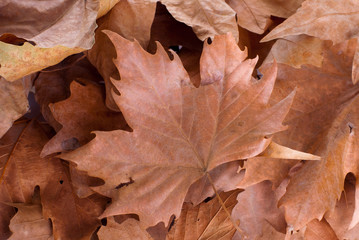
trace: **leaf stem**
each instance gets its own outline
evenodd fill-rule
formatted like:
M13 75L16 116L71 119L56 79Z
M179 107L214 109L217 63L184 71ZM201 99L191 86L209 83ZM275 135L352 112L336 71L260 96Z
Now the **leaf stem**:
M213 181L208 172L206 172L207 177L216 195L216 196L222 207L231 221L236 230L240 233L244 240L245 239L247 238L247 236L239 227L231 216L231 214L226 207L223 201L217 191L214 185Z

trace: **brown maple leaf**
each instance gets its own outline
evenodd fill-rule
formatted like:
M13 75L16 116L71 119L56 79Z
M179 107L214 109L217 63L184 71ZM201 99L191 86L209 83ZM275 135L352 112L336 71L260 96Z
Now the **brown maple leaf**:
M293 93L271 108L267 106L276 74L275 64L263 79L257 80L250 77L257 60L245 60L247 53L239 49L231 35L216 36L212 44L205 44L201 60L201 87L195 88L192 84L177 55L171 61L159 43L156 55L152 55L144 51L137 42L130 42L111 32L106 32L115 45L117 52L115 63L121 75L121 81L113 81L121 96L114 94L114 99L119 106L133 132L118 131L106 132L96 132L96 138L86 145L72 152L61 155L65 159L75 162L79 169L87 171L89 175L98 177L105 180L105 184L95 189L105 195L112 197L113 201L102 216L130 213L136 213L146 225L151 226L162 221L167 224L172 214L179 216L182 204L190 185L216 167L224 163L254 156L262 152L269 144L271 135L286 128L281 123L290 107Z

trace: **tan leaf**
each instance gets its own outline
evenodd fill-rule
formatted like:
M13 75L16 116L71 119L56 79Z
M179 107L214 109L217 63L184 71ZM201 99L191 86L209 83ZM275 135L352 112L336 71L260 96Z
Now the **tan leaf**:
M309 64L317 67L321 67L323 60L324 42L318 38L311 37L306 35L298 35L294 36L288 36L277 40L272 47L267 57L262 64L272 63L275 59L278 63L282 63L298 68L305 64Z
M63 127L44 147L41 153L41 156L45 156L57 152L64 152L72 150L86 143L91 140L91 131L96 130L107 131L121 129L125 129L127 125L123 118L121 113L113 112L106 108L104 101L103 89L99 86L93 83L84 81L85 86L82 85L76 82L72 82L70 87L71 91L71 96L66 100L49 105L54 117Z
M117 69L113 63L112 59L116 57L116 51L108 37L101 31L105 29L113 31L130 40L136 39L146 49L150 38L150 31L154 16L156 7L155 2L145 2L137 0L122 0L114 6L112 10L105 16L98 21L99 27L96 31L95 40L96 40L94 45L88 52L88 58L93 65L95 66L105 80L106 88L106 104L110 109L118 111L118 108L113 99L111 93L113 86L110 80L110 77L117 79L119 79Z
M122 223L120 224L116 222L115 221L112 217L108 217L110 218L107 218L107 224L106 226L102 226L99 231L98 234L100 240L116 239L131 240L135 239L138 240L151 240L153 239L141 224L142 223L132 218L130 218L126 220Z
M226 239L231 240L236 230L233 225L228 215L219 201L217 197L210 201L199 205L195 207L188 203L183 205L180 217L175 222L167 236L167 240L186 239L213 239L211 240L219 239L224 240ZM238 192L238 191L225 192L221 193L220 196L225 206L229 212L231 212L236 203L236 199Z
M278 64L278 77L272 94L273 104L284 97L296 88L296 95L291 109L287 117L285 122L289 127L286 132L276 134L273 140L278 143L297 150L314 153L315 149L315 142L325 137L327 131L336 117L339 109L359 91L357 87L352 85L351 78L351 66L355 48L353 40L333 46L330 43L325 46L323 54L324 60L321 68L308 65L303 66L299 69L294 68L285 64ZM267 179L272 181L276 187L279 185L287 175L290 168L294 166L296 162L292 160L279 160L265 158L267 159L250 159L246 162L245 186L260 182ZM262 73L271 66L267 64L261 67Z
M353 62L352 79L354 84L356 84L359 80L359 41L357 38L357 43L356 50L353 61Z
M216 35L220 35L225 34L229 32L233 34L236 42L238 42L239 38L238 34L238 30L235 18L236 14L233 9L226 4L224 0L161 0L161 3L164 4L173 17L179 21L184 23L192 27L199 39L204 40L209 37L213 37Z
M179 216L181 206L190 185L216 167L224 163L255 156L263 151L270 142L269 136L285 129L281 122L290 108L293 93L269 109L267 105L275 78L276 68L275 64L265 77L259 81L250 77L257 60L245 60L247 54L238 48L232 36L228 35L215 37L211 45L205 44L201 60L201 86L195 89L176 54L172 61L160 45L155 56L145 52L138 43L129 42L115 33L107 32L117 48L117 58L115 62L121 75L121 81L113 82L122 96L113 95L133 132L116 131L108 132L96 132L96 138L86 145L72 152L61 155L65 159L75 162L80 170L85 170L91 175L105 180L105 184L96 189L103 194L112 197L113 201L102 216L107 216L135 212L146 225L152 226L161 221L167 224L172 214Z
M269 181L265 181L249 187L248 187L242 192L238 195L237 200L238 202L234 208L232 212L232 219L241 221L239 226L248 237L250 239L256 239L263 236L264 238L269 236L264 236L263 228L264 230L265 226L265 222L270 223L274 228L278 230L285 231L286 223L284 217L283 211L277 208L277 199L275 194L272 189L272 185Z
M45 132L40 125L33 121L29 123L16 124L1 140L1 153L0 166L1 172L0 183L1 197L7 199L7 203L31 203L34 187L39 185L44 217L52 219L54 239L88 239L96 229L99 224L99 219L97 218L103 210L104 200L94 196L88 198L80 199L75 195L72 189L67 168L63 165L59 159L49 158L40 158L39 155L42 148L48 139Z
M299 8L301 4L304 0L226 0L227 3L236 11L237 15L237 22L240 26L258 34L264 33L267 28L271 23L270 16L275 16L283 18L286 18L293 14Z
M29 107L27 98L28 90L30 89L26 89L24 81L28 81L24 78L14 82L9 82L4 79L0 77L0 117L1 115L0 122L0 138L5 134L12 125L15 120L19 118L26 113Z
M334 208L337 198L338 200L344 187L344 180L347 173L358 169L358 162L352 157L358 145L354 139L355 130L353 130L359 123L359 114L356 109L359 102L359 97L354 97L340 113L332 124L332 126L328 131L326 138L317 140L320 142L316 153L322 155L322 161L306 163L291 179L284 196L279 203L284 206L288 224L296 230L302 227L314 218L321 220L325 212Z
M357 25L352 23L359 23L359 3L355 0L348 0L340 2L340 3L335 0L306 0L294 15L291 16L281 24L270 32L262 41L268 41L277 38L282 38L286 36L304 34L316 37L325 40L331 40L336 44L352 38L359 38L359 29Z
M38 47L45 48L52 48L60 45L69 48L73 48L77 47L87 49L91 48L94 42L94 31L96 27L96 19L98 7L98 0L50 0L31 2L33 1L25 2L21 0L5 0L0 3L0 22L2 23L0 29L0 35L6 33L10 33L27 40L35 42ZM26 18L23 17L26 12Z
M214 186L218 192L226 192L231 191L237 189L237 187L242 180L244 175L244 171L238 172L239 168L240 170L241 161L234 161L232 162L226 163L219 166L212 170L208 173L211 178ZM207 176L205 176L193 183L189 189L187 193L185 201L190 202L195 206L196 206L205 200L206 198L216 196L212 185Z
M48 69L40 72L34 84L35 88L35 98L40 107L41 112L46 121L58 132L62 127L61 124L56 121L49 107L49 103L55 103L64 100L70 96L70 83L76 79L86 79L86 81L91 81L98 82L102 80L101 76L97 72L95 68L91 65L87 59L80 55L75 55Z
M40 203L40 199L38 198L30 204L18 203L9 204L19 210L11 220L9 227L13 234L11 235L10 240L32 239L37 240L48 240L53 239L52 231L52 227L50 221L44 218L42 214L42 207ZM34 197L38 196L35 191Z
M70 48L62 46L55 46L51 48L41 48L37 46L34 46L27 42L25 42L22 46L18 46L6 43L0 41L0 75L8 81L14 81L24 76L38 71L50 66L54 65L58 63L68 56L82 51L85 49L77 48Z
M308 223L305 233L305 239L308 240L320 240L324 239L329 240L339 240L334 231L325 219L319 221L316 219Z
M99 3L99 9L97 13L97 18L99 18L107 14L120 0L100 0Z

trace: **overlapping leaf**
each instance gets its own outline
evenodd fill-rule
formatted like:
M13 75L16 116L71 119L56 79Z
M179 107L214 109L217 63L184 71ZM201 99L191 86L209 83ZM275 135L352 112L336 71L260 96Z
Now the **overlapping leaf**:
M160 45L155 55L147 54L138 43L132 43L113 33L107 32L116 47L117 55L115 62L121 75L121 81L113 81L121 96L113 95L133 132L116 131L108 132L96 132L96 138L86 145L70 153L63 154L62 158L75 162L79 169L87 171L91 175L105 180L105 184L97 188L99 192L113 198L113 202L106 210L102 216L130 213L136 213L145 224L150 226L162 221L166 224L172 214L179 215L182 203L190 185L198 179L206 175L208 171L224 163L254 156L262 152L269 144L271 135L286 128L281 123L290 107L293 94L269 109L267 105L274 83L276 70L275 64L264 78L259 81L250 77L256 60L245 60L247 54L239 49L230 35L216 37L211 45L205 44L201 60L201 86L195 89L177 56L171 61Z

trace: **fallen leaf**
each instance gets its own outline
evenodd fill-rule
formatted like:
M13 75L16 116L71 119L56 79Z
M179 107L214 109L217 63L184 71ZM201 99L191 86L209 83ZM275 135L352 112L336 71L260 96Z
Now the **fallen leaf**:
M2 22L0 29L0 35L6 33L10 33L27 40L35 42L38 47L43 48L52 48L59 45L69 48L80 48L87 49L91 48L94 42L94 31L96 27L96 19L99 1L93 0L84 1L82 0L49 0L36 2L36 7L32 1L26 3L20 0L6 0L1 2L0 7L0 22Z
M9 227L13 234L11 235L10 240L23 239L27 239L48 240L53 239L52 230L51 224L49 220L44 218L42 214L42 210L41 201L38 194L35 189L34 199L35 198L31 204L17 203L13 203L9 205L17 208L17 212L11 220Z
M153 238L146 231L143 227L142 227L140 222L132 218L130 218L124 221L124 222L120 224L116 222L115 221L115 220L111 217L107 219L107 223L106 226L102 226L99 231L98 234L100 240L117 239L132 240L130 239L147 240L152 240Z
M97 72L95 68L91 65L87 59L80 55L74 55L69 62L66 60L46 70L41 71L38 76L34 84L35 88L35 98L40 107L41 112L46 121L57 131L58 131L62 128L61 124L56 121L49 107L49 103L55 103L64 100L70 96L70 84L73 80L80 79L85 79L88 81L98 82L102 80L101 76Z
M167 236L167 240L186 239L212 239L231 240L236 230L230 218L217 198L215 198L208 202L193 207L192 204L186 203L183 205L180 217L175 222ZM236 203L236 197L239 191L232 191L230 192L219 194L228 212L231 212Z
M130 40L136 39L145 48L146 48L150 39L150 31L154 16L156 7L156 2L145 2L137 0L123 0L116 4L108 14L102 18L98 20L99 27L96 31L95 40L96 40L94 45L88 52L87 56L91 63L95 66L102 76L105 81L106 87L106 104L110 109L118 111L118 108L111 95L111 91L114 87L110 80L111 77L117 79L119 78L117 70L113 63L112 59L116 57L116 52L112 43L102 31L106 29L113 31Z
M359 37L359 29L356 24L351 24L354 23L359 22L359 3L355 0L349 0L338 3L336 0L307 0L302 3L302 7L298 9L296 13L291 16L281 24L271 31L262 41L268 41L277 38L282 38L286 36L304 34L316 37L325 40L332 40L336 44L350 39Z
M26 89L25 82L31 80L26 78L13 82L9 82L4 79L0 77L0 113L1 117L0 122L0 138L5 134L12 125L14 121L24 115L27 111L29 107L27 97L29 89Z
M235 16L236 14L233 9L229 6L222 0L210 0L212 1L204 0L161 0L161 3L165 5L168 10L175 19L188 25L192 27L199 39L204 40L209 37L213 37L216 35L220 35L225 34L229 32L234 36L236 43L239 39L237 26Z
M232 217L235 221L239 220L240 224L239 226L247 236L250 239L256 239L263 236L263 230L266 226L265 227L265 222L269 223L278 231L284 232L286 227L286 223L284 217L283 211L277 208L277 199L275 194L272 189L272 185L270 181L265 181L246 188L243 192L239 193L237 199L238 203L236 205L233 209L232 213Z
M121 129L125 129L127 125L121 114L122 113L112 112L105 106L103 90L101 87L90 82L84 82L85 86L73 81L70 87L71 91L71 95L68 99L49 105L50 108L56 121L60 123L63 127L44 147L40 156L45 156L57 152L64 152L76 149L78 147L83 145L92 139L91 132L95 130L107 131Z
M299 69L302 65L309 64L317 67L321 67L323 62L324 41L323 41L318 38L311 37L306 35L297 35L293 36L288 36L277 40L272 47L267 57L262 64L272 63L274 60L278 63L283 63Z
M80 48L70 48L62 46L55 46L51 48L42 48L38 47L26 42L21 46L14 45L5 43L0 41L0 75L8 81L14 81L22 77L58 63L68 56L74 54L84 51L84 49Z
M292 15L300 6L303 0L226 0L227 3L236 11L237 15L237 22L241 27L245 28L254 33L261 34L265 32L272 21L271 22L270 16L275 16L283 18L286 18Z
M40 125L33 121L15 125L3 139L1 149L2 153L0 161L1 167L0 188L2 191L0 195L8 203L31 203L35 186L39 186L44 215L45 219L50 218L52 222L54 238L75 239L89 238L100 223L97 217L102 213L104 204L102 199L94 196L88 198L80 199L74 194L68 176L68 171L59 159L49 158L40 158L39 154L43 146L48 139L46 133ZM0 217L6 217L6 215Z
M190 185L216 167L223 163L255 156L263 151L270 142L269 136L286 128L281 123L290 107L293 93L271 108L266 107L275 80L276 66L274 65L267 75L259 81L250 77L257 60L245 60L247 54L239 49L231 35L215 37L211 45L205 44L201 59L201 86L195 89L176 54L171 62L163 48L159 45L155 56L145 52L138 43L129 42L115 33L107 32L117 50L117 59L114 61L121 75L121 80L113 83L122 95L112 94L133 132L118 131L106 132L95 132L97 137L88 144L70 153L62 154L61 158L75 162L80 170L85 170L91 175L105 180L105 184L95 190L112 198L112 202L101 217L135 212L146 226L152 226L159 222L168 223L172 214L179 216L182 204ZM116 177L111 177L114 172Z
M325 219L319 221L316 219L308 223L305 233L305 239L310 240L320 240L324 239L329 240L339 240L334 231Z

